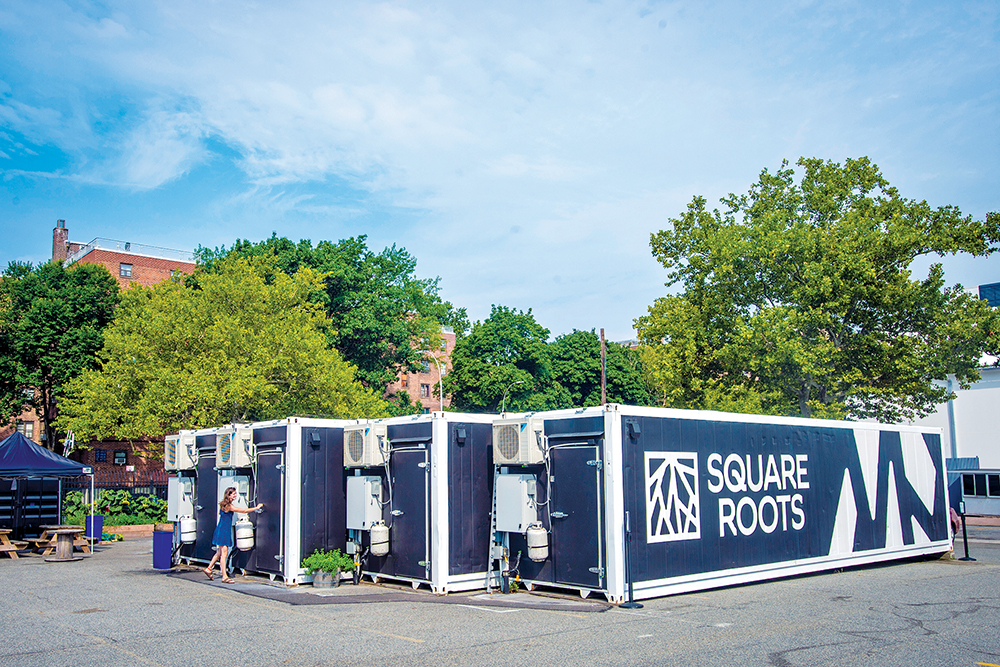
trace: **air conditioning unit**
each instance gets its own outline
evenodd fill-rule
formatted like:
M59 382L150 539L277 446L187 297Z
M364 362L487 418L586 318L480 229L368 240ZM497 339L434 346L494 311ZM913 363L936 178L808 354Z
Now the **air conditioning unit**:
M539 419L528 417L498 420L493 422L493 461L495 465L530 465L539 464L544 461L544 450L542 442L543 422Z
M389 444L386 438L386 425L377 423L364 424L347 426L344 430L344 467L364 467L379 466L389 461Z
M236 426L220 429L216 436L216 468L244 468L251 467L254 447L252 439L252 429L244 426Z
M164 467L166 471L177 471L177 451L180 441L180 434L176 435L166 436L164 447Z
M182 432L177 436L177 440L174 446L174 458L175 470L194 470L197 466L197 452L195 438L193 432Z

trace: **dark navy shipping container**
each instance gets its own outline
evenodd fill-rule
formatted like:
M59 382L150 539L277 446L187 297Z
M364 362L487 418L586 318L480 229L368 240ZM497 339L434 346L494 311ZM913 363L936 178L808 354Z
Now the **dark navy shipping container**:
M540 563L528 560L525 534L514 532L497 535L512 562L520 551L518 572L528 586L547 585L603 594L616 603L626 599L629 580L637 599L947 551L951 549L946 480L940 430L918 427L608 405L600 408L531 414L542 453L522 465L503 466L498 472L525 476L533 482L530 503L548 534L548 555Z
M484 588L491 542L488 524L492 494L491 415L434 412L429 414L389 419L369 424L384 425L387 461L380 465L360 465L348 469L348 475L380 479L381 519L389 529L389 552L384 556L366 555L362 572L374 580L389 579L408 582L414 586L427 585L436 593ZM361 554L367 552L370 542L368 531L354 530L351 534Z

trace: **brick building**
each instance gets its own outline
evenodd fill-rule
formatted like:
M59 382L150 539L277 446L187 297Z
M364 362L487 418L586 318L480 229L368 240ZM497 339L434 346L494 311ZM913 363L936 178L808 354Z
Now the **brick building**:
M425 358L421 369L416 373L400 373L397 380L387 387L386 394L391 395L403 391L409 395L412 403L421 405L424 413L439 410L442 404L437 392L442 377L447 374L450 367L451 354L456 342L456 335L451 327L442 327L440 349L426 351ZM445 408L450 407L451 402L447 395L442 403Z
M105 266L118 280L123 289L134 283L149 287L178 274L191 274L196 266L192 252L161 248L142 244L103 238L97 238L86 244L69 241L65 220L58 220L53 233L52 259L62 261L68 267L77 263L99 264Z

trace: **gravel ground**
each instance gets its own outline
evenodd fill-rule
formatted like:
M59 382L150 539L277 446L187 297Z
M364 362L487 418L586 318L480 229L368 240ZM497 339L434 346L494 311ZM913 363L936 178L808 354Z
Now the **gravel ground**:
M207 665L222 662L239 665L400 664L436 665L592 664L805 665L1000 665L1000 527L969 526L969 548L975 562L928 560L854 569L646 601L642 610L624 610L568 598L564 600L521 595L511 600L493 601L477 593L440 598L403 589L345 586L329 595L345 597L332 604L298 604L241 593L268 588L264 581L242 580L233 587L194 576L168 576L151 568L151 539L138 539L102 546L94 556L77 563L46 563L39 556L0 561L0 586L4 599L0 632L0 662L4 665ZM293 590L295 595L314 596L310 586Z

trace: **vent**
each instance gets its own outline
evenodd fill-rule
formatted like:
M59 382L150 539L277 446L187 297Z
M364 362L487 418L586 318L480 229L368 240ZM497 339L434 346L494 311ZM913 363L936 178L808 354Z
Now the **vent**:
M232 467L232 439L233 435L230 431L229 433L219 433L217 436L217 467Z
M346 441L346 445L348 452L348 456L351 461L358 461L362 460L364 451L364 436L362 430L354 430L347 433Z
M532 465L542 463L544 459L544 451L542 441L542 424L541 420L526 417L521 419L498 420L493 423L493 451L494 465Z
M165 439L164 462L164 466L166 471L173 471L177 470L177 450L180 438L179 434L174 436L167 436Z
M494 440L495 451L499 454L499 457L505 460L514 460L518 457L518 453L520 448L520 438L518 425L507 424L502 425L495 429Z

